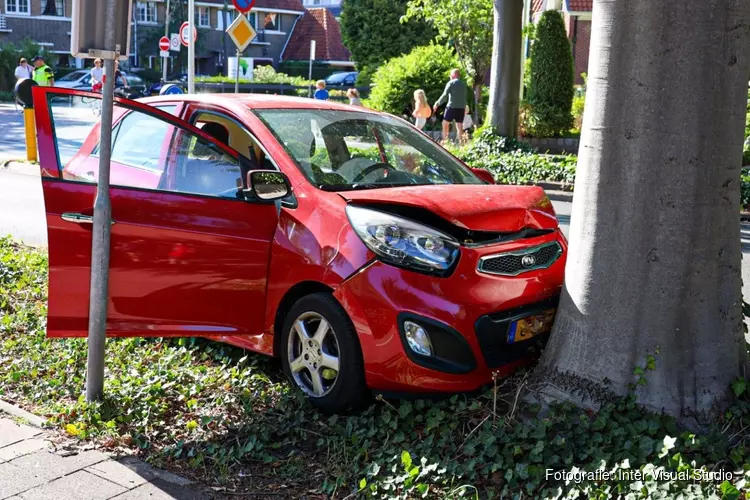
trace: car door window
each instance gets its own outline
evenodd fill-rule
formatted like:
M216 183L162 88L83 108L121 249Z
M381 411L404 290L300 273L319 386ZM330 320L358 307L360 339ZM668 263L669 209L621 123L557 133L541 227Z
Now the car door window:
M170 159L174 174L168 184L167 189L183 193L225 198L240 198L242 186L242 171L237 160L224 152L217 146L196 135L183 130L178 130L174 137L170 151Z
M168 131L172 128L170 124L162 120L137 111L132 111L119 122L113 132L111 160L125 165L157 172L163 172L164 164L160 159L164 140Z

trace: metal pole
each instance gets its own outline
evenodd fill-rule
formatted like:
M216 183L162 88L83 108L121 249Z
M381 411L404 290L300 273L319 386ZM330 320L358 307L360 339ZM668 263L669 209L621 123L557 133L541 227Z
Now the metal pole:
M235 90L235 94L239 93L240 68L240 59L241 53L239 49L236 52L236 71Z
M165 28L165 37L170 38L169 32L170 12L170 0L167 0L166 3ZM167 81L167 73L168 59L166 56L163 60L162 81L163 83Z
M26 149L27 155L27 161L37 161L37 152L36 131L34 109L24 107L23 111L25 130Z
M108 296L108 288L110 249L111 217L111 204L109 194L111 143L111 135L113 111L113 93L115 84L114 69L114 59L104 58L104 68L107 76L103 88L99 156L99 172L96 197L94 202L89 315L88 348L86 383L86 400L90 402L99 400L103 397L104 365ZM116 0L107 0L105 21L105 51L115 51L115 58L119 57L119 47L115 47Z
M188 5L188 52L188 93L192 94L195 93L195 42L193 36L195 28L195 5L194 0L189 0Z
M309 65L308 80L312 81L312 71L313 61L315 57L316 47L316 40L311 40L310 56ZM313 84L311 83L309 88L308 97L312 97Z

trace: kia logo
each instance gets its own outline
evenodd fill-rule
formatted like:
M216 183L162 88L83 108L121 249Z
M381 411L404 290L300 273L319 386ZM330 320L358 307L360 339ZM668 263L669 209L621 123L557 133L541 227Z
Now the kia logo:
M521 263L524 267L529 268L535 265L536 264L536 260L534 256L530 255L526 255L521 258Z

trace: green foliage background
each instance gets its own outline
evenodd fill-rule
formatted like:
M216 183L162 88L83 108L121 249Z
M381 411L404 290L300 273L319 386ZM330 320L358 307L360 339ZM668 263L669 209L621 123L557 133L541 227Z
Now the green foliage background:
M433 30L425 21L413 20L402 24L401 18L406 12L408 0L343 0L340 20L343 42L352 54L352 60L356 61L359 74L357 85L362 86L369 84L373 75L380 65L390 59L407 53L417 46L429 43L436 36Z
M531 49L530 77L527 101L529 106L528 131L531 135L539 137L553 137L558 136L570 130L573 121L571 110L574 93L574 75L572 50L565 28L562 14L556 11L544 11L535 30L535 39Z
M418 89L424 89L430 105L440 96L449 78L450 70L458 65L458 61L452 50L440 45L429 45L413 49L409 54L391 59L379 68L373 79L373 88L370 95L369 104L372 108L399 116L404 115L410 117L413 109L413 92Z

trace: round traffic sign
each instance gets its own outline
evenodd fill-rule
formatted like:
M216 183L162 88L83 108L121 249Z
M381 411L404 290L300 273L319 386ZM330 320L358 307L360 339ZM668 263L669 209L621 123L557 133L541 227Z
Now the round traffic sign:
M255 0L233 0L234 5L237 10L244 14L250 11L254 7Z
M170 47L170 40L165 36L160 38L159 43L159 50L162 51L168 51Z
M184 93L182 89L179 85L175 84L168 84L161 87L160 95L167 95L182 94Z
M188 36L189 28L189 22L183 22L181 26L179 31L181 43L185 46L189 46L189 40ZM197 41L197 30L194 25L193 30L193 42Z

